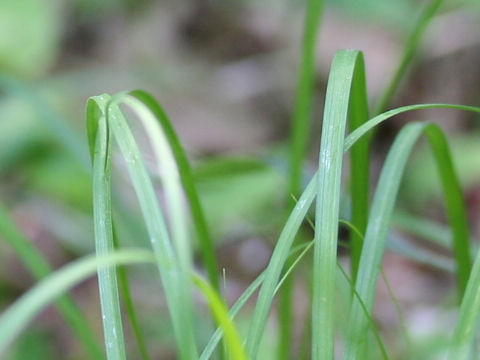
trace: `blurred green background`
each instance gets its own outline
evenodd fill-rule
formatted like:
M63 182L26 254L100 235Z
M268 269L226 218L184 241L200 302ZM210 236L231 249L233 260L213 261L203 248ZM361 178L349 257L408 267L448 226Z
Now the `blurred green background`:
M90 171L83 111L88 96L140 88L149 91L164 105L195 168L196 181L217 246L220 266L226 270L226 297L232 302L266 264L283 219L287 162L286 153L300 51L304 1L292 0L161 0L47 0L0 0L0 200L15 222L56 268L93 250ZM304 172L306 181L316 168L326 76L335 50L351 47L365 52L370 100L375 101L392 75L407 37L426 1L327 0L317 44L314 117L309 160ZM427 30L407 76L391 107L428 101L480 105L480 7L476 1L448 0ZM478 119L474 115L452 111L431 111L405 116L380 128L372 150L374 182L395 132L408 120L436 120L448 133L463 185L474 237L480 238L480 148ZM448 293L453 278L388 254L386 270L406 313L407 326L417 329L425 347L448 322ZM52 308L42 314L12 348L6 359L82 359L84 354ZM427 148L420 145L405 177L399 205L402 210L445 222L437 177ZM132 273L134 295L154 358L173 359L171 331L162 317L166 317L160 286L141 269ZM114 157L114 191L121 242L142 247L148 240L120 158ZM35 282L4 242L0 242L0 309L8 305ZM74 295L101 337L96 279L92 279L74 290ZM380 284L378 315L380 325L393 334L398 325L384 288ZM299 320L304 312L306 281L298 281ZM266 337L263 351L268 354L274 344L273 332ZM151 286L158 290L156 298L150 295ZM248 317L242 318L240 327L248 323ZM129 358L138 358L134 348ZM147 164L150 158L145 144Z

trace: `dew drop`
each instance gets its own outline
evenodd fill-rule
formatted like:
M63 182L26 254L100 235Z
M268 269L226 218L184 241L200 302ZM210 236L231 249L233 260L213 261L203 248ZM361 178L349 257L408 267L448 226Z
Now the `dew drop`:
M306 202L306 200L304 199L302 199L298 201L298 207L301 209L305 206Z

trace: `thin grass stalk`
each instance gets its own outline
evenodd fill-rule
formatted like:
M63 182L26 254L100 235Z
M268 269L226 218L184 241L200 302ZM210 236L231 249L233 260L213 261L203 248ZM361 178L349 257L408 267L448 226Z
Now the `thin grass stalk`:
M291 135L289 156L289 172L287 190L287 208L289 212L293 209L293 204L290 200L290 195L297 196L301 189L301 184L304 162L309 140L315 79L315 54L318 29L323 9L323 0L308 0L306 5L300 64L298 72L298 79L295 102L291 127ZM287 360L291 357L293 292L294 278L290 276L284 285L280 295L278 312L279 322L279 338L277 356L278 360Z
M301 62L299 67L297 89L291 128L290 159L290 166L288 186L288 201L291 194L297 196L301 188L302 170L309 137L310 130L313 96L315 77L315 55L317 32L323 8L323 0L308 0L305 12L305 17L303 33Z
M375 116L369 120L347 136L345 140L345 148L348 149L354 145L359 139L382 122L402 113L419 110L432 109L450 109L466 111L476 113L480 113L480 108L473 106L443 103L435 103L431 104L418 104L399 107Z
M258 289L262 283L265 277L265 272L262 272L247 288L240 296L230 310L229 313L230 318L232 321L254 293ZM224 333L222 328L218 328L211 337L201 354L199 360L206 360L210 359L216 347L223 337Z
M224 332L226 341L225 340L226 345L229 350L232 360L247 360L247 358L240 338L232 320L229 315L227 306L220 295L205 281L199 275L193 275L193 283L199 288L207 299L214 315Z
M59 296L86 279L102 268L111 268L117 265L139 263L152 263L156 260L149 251L134 249L129 249L110 253L104 256L90 255L74 261L60 269L55 271L35 285L35 286L24 294L5 310L0 316L0 354L4 354L7 348L13 341L27 326L32 320L38 314Z
M445 0L432 0L421 14L412 31L407 41L402 55L394 73L387 86L380 97L373 111L373 115L377 115L383 112L391 101L395 93L398 89L405 74L414 57L417 52L422 37L426 29L438 11L444 1Z
M40 280L52 273L52 269L47 260L21 232L14 224L8 215L6 210L0 205L0 233L2 237L13 249L15 253L23 264L36 279ZM93 334L93 330L87 321L85 315L70 296L67 294L60 297L56 302L56 307L73 333L83 345L85 352L89 358L96 359L104 359L104 354L98 340Z
M114 251L110 185L110 131L106 111L106 107L111 98L107 94L88 101L87 109L88 129L95 132L94 142L95 141L92 159L93 163L93 207L96 255L100 257L108 255ZM107 359L118 360L126 359L126 355L118 289L117 276L115 267L103 267L98 269L98 279L104 336Z
M310 182L296 204L285 225L280 235L268 265L265 271L265 279L260 290L252 319L247 336L246 348L248 356L252 360L256 358L257 354L273 299L275 289L280 278L282 270L289 255L290 249L300 226L304 218L314 199L317 176L315 176Z

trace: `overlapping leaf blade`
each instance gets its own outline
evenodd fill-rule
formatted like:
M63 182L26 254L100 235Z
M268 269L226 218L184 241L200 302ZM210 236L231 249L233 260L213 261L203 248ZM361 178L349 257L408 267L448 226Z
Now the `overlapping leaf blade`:
M87 122L93 165L93 193L95 244L97 256L106 256L114 251L112 216L111 205L110 172L110 151L111 147L109 123L107 117L107 105L111 99L109 95L102 95L89 100L87 106ZM107 359L126 359L125 347L119 297L116 270L114 266L98 268L98 279L104 336Z
M186 195L188 199L194 225L200 245L200 249L207 272L210 283L217 291L219 290L218 277L218 267L213 244L209 231L205 217L194 182L191 169L186 155L183 149L172 125L163 109L150 94L140 90L136 90L129 93L130 96L143 103L155 116L168 140L177 164L180 176Z
M375 289L389 226L400 183L406 163L415 143L422 133L425 132L433 149L446 196L446 208L454 235L452 242L457 262L457 270L460 294L463 294L464 278L468 278L470 270L468 265L470 261L467 223L459 186L449 154L448 146L441 130L435 124L421 123L411 123L404 127L397 137L386 159L375 193L361 257L355 289L363 300L368 311L371 311L376 293ZM345 359L362 359L365 355L366 338L365 334L368 330L368 323L358 301L353 299L349 320L349 329L345 351Z

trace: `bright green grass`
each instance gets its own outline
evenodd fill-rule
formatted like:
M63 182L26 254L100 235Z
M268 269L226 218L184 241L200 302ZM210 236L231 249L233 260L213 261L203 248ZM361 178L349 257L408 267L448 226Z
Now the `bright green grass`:
M373 305L373 296L391 214L401 176L410 150L420 134L425 132L432 146L445 190L448 213L453 235L453 241L457 262L457 274L460 284L468 279L469 265L468 243L465 238L465 216L459 196L458 186L449 157L446 142L439 128L427 123L411 123L399 135L388 156L374 198L358 273L352 306L350 328L347 338L346 357L361 358L367 325L371 323L368 313ZM349 150L353 144L375 126L401 112L430 108L451 108L480 112L478 108L444 104L422 104L395 109L371 119L344 139L342 134L347 120L345 111L339 113L340 120L333 119L335 126L329 125L327 112L324 127L333 132L329 137L330 141L322 141L321 169L331 171L336 176L332 183L326 180L320 182L321 172L312 179L295 206L280 236L270 262L261 278L252 285L232 310L232 315L237 312L256 287L262 285L247 339L246 350L251 359L256 356L273 299L281 281L281 273L298 230L319 189L327 183L332 190L320 192L317 203L339 201L340 173L337 169L345 151ZM145 187L137 187L144 192L144 206L150 210L144 214L151 217L155 214L159 217L150 219L152 229L162 226L161 215L152 202L156 202L148 184L146 170L140 161L141 157L120 113L110 124L105 116L111 108L118 112L118 106L106 95L91 101L89 106L90 134L96 143L93 149L96 180L93 187L98 188L96 208L96 230L100 256L108 256L113 253L113 231L110 217L105 217L110 211L108 188L109 150L112 138L116 136L117 142L124 141L127 147L123 149L127 163L135 169L131 175ZM333 357L333 335L334 319L324 314L333 308L333 294L329 295L328 291L333 291L335 279L336 255L329 253L333 262L321 262L319 268L330 268L316 275L321 277L313 297L318 299L311 311L319 322L312 321L314 327L321 326L323 331L312 334L312 346L317 358ZM116 284L109 275L111 268L103 267L99 269L103 315L104 315L107 356L114 359L121 358L125 353L118 307L118 293ZM347 94L346 98L336 97L334 102L326 101L337 108L348 106L349 84L354 74L355 66L363 66L359 52L350 51L339 53L334 61L332 75L341 78L329 84L329 92L335 95L340 87ZM475 288L478 276L474 276L467 286L469 290L463 298L462 312L455 336L454 350L468 346L472 337L470 314L479 311L480 304L475 299ZM171 245L165 244L167 251L156 253L155 260L164 279L164 286L170 286L171 293L181 295L181 290L187 282L171 281L168 276L181 276L183 269ZM316 231L315 248L326 246L336 252L336 226L326 226L320 234ZM178 327L192 330L191 319L185 318L184 307L179 308L179 302L170 307L172 321L179 321ZM330 206L327 215L321 210L316 212L316 225L330 223L321 217L328 219L333 215L338 224L338 207L333 210ZM19 313L32 314L47 302L41 297L37 297L39 304L30 299L27 303L33 309ZM177 334L178 344L188 344L190 338L187 333ZM9 343L16 333L5 335L5 344ZM10 310L0 318L11 322ZM222 335L218 331L214 337L216 343ZM351 68L346 77L341 68ZM213 350L212 345L207 345L207 354ZM76 277L68 287L81 280ZM230 341L228 346L239 347ZM459 286L461 295L465 286ZM225 318L219 322L225 325ZM329 287L322 287L329 282Z
M244 292L229 311L219 291L218 270L213 244L186 155L165 112L152 96L142 91L92 97L87 104L88 139L93 167L94 216L96 255L87 256L51 273L44 259L12 225L6 214L0 213L0 231L32 273L41 281L0 314L0 354L4 351L39 312L58 298L57 306L92 358L103 358L82 314L64 293L97 271L106 359L126 359L128 353L124 336L121 306L123 300L142 358L149 359L144 332L136 314L137 306L133 300L123 265L146 262L157 266L159 287L163 287L170 319L157 319L171 324L179 360L210 359L221 339L231 359L258 359L269 315L276 295L283 286L279 332L279 352L271 358L289 359L292 355L290 324L293 303L291 275L302 264L312 278L311 315L305 325L312 359L366 359L374 353L367 346L370 336L375 338L380 358L389 359L388 350L371 315L391 222L395 222L394 207L405 167L417 141L424 135L430 144L442 186L449 229L448 238L419 219L411 229L452 248L460 307L459 314L448 350L448 359L468 359L476 336L477 319L480 314L480 257L476 255L473 267L465 208L446 137L437 125L427 122L412 122L402 128L387 155L371 204L368 204L370 131L400 113L431 108L454 109L480 113L480 108L450 104L422 104L406 106L383 112L397 88L418 46L422 34L443 1L434 0L427 7L413 31L394 76L373 112L377 115L369 120L363 54L357 51L339 51L332 62L324 108L318 171L301 193L301 177L308 140L313 88L314 48L322 1L309 0L307 9L297 95L292 131L288 193L295 195L302 193L291 207L266 269ZM111 190L111 156L116 147L120 150L136 195L150 240L151 250L124 248L116 241ZM151 178L124 112L125 107L131 111L148 136L165 195L165 208L158 203ZM203 294L219 327L202 349L198 344L196 330L196 304L192 299L196 290ZM339 335L344 343L344 354L334 354L338 328L337 303L338 273L345 279L350 291L347 330ZM340 266L337 256L339 222L351 228L350 259L350 274ZM258 288L259 292L251 318L245 339L238 332L234 319ZM294 247L295 238L315 200L314 240ZM193 266L194 242L196 238L209 281L199 276ZM68 130L61 127L62 144L80 159L82 152ZM340 209L341 193L348 189L352 205L350 221L341 219ZM424 257L415 256L415 249L404 249L404 255L415 260L435 263L427 252ZM350 171L348 180L342 172L344 154L350 152ZM20 88L5 79L4 84L16 92ZM305 260L309 249L313 249L313 263ZM405 223L408 218L398 216L397 221ZM49 125L57 129L58 121Z
M91 258L79 264L87 263L86 270L72 270L86 265L74 265L54 274L18 301L0 317L0 346L6 347L39 310L60 294L83 279L106 259L116 259L114 248L109 187L111 149L113 141L117 143L124 157L141 205L152 242L153 253L129 251L121 253L120 260L107 260L98 270L107 357L111 359L125 358L125 352L116 276L112 263L152 261L157 265L166 293L180 357L190 359L197 358L199 353L193 334L194 322L190 300L194 285L191 281L190 244L171 239L138 148L118 105L120 101L128 103L130 94L120 94L113 97L105 95L91 99L87 110L91 149L94 165L95 219L98 259ZM205 292L223 332L216 333L201 355L202 360L208 358L224 331L227 336L226 346L234 358L256 357L274 297L285 278L281 276L297 232L316 196L315 241L304 247L299 260L312 245L315 250L313 275L314 285L312 304L312 353L314 359L333 358L335 318L333 319L337 238L341 184L341 169L343 154L378 124L402 112L432 108L448 108L479 112L479 108L447 104L424 104L402 107L379 115L366 122L345 138L344 133L346 126L352 81L364 69L361 53L354 51L338 52L333 64L328 89L319 170L296 203L278 240L269 264L263 274L245 293L231 311L231 316L237 313L257 287L261 286L259 295L247 337L244 351L232 320L228 317L220 296L213 287L196 278L194 282ZM375 289L387 234L398 188L409 154L419 136L424 133L431 144L443 186L456 263L456 269L462 305L458 324L451 347L451 358L459 358L467 354L474 335L474 319L471 315L480 312L480 302L475 298L480 279L478 261L474 267L474 274L469 281L470 258L465 216L459 188L444 135L438 127L429 123L410 123L400 132L387 158L373 199L355 284L344 357L362 359L365 353L364 346L369 325L377 333L369 314L373 305ZM150 121L153 127L153 112L132 100L129 106L138 106L137 112L144 122ZM170 174L177 185L181 183L177 173L170 168ZM296 259L286 275L291 274L291 269L301 261ZM158 127L149 134L155 139ZM389 357L381 344L383 358ZM179 211L184 221L188 221L187 215ZM163 152L165 156L174 157L172 153ZM64 284L54 290L55 284ZM175 161L170 163L174 170ZM12 322L18 325L10 328Z

